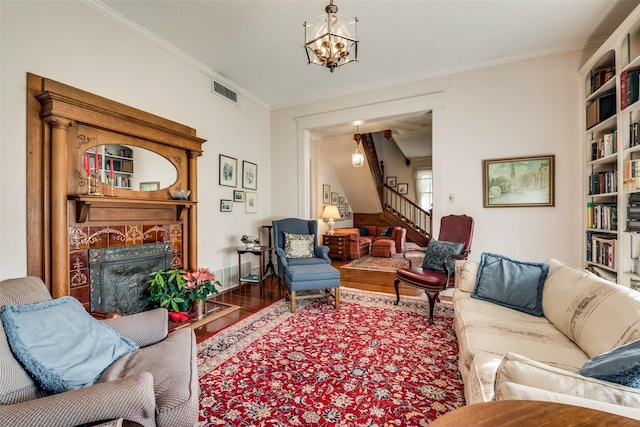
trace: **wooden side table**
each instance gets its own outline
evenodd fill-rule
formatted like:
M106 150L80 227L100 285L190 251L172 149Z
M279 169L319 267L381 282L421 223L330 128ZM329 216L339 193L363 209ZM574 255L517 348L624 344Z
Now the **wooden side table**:
M333 259L340 259L345 262L350 256L349 251L349 235L338 235L336 234L332 235L324 234L323 237L323 246L328 246L330 249L328 256Z
M588 426L592 427L601 426L631 427L640 425L640 421L625 417L589 408L553 402L526 400L506 400L472 404L459 408L440 417L429 425L433 427L529 427Z
M264 286L264 262L265 254L272 249L268 246L255 246L251 248L241 247L236 248L238 256L238 269L239 287L246 283L259 283L261 293L263 292ZM259 276L252 275L242 276L242 254L250 253L259 256Z

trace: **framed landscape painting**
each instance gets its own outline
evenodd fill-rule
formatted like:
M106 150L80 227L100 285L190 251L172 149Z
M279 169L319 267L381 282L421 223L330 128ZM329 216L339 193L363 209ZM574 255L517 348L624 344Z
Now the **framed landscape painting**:
M555 155L546 155L545 156L512 158L488 160L483 160L483 202L485 208L498 207L548 207L555 206Z
M237 187L237 159L220 154L219 157L219 185L234 187Z

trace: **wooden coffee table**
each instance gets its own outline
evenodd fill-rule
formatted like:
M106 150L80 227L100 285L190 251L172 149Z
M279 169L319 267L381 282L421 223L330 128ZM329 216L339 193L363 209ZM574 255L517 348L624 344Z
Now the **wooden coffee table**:
M493 427L497 426L504 427L583 427L610 426L623 427L640 426L640 421L625 417L593 409L559 403L527 400L506 400L473 404L459 408L440 417L429 425L435 427L472 427Z

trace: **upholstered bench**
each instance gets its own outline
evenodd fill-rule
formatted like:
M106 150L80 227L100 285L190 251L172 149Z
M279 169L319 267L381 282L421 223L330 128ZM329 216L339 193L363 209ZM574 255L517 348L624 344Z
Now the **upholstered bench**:
M396 244L394 240L388 239L376 239L372 244L371 255L375 257L386 257L388 258L397 253L396 250Z
M295 313L296 308L295 305L296 299L304 299L318 296L314 295L295 296L297 291L304 291L326 289L334 288L335 308L339 309L339 299L340 271L328 264L313 264L311 265L289 265L285 271L285 280L289 292L291 308L291 312Z

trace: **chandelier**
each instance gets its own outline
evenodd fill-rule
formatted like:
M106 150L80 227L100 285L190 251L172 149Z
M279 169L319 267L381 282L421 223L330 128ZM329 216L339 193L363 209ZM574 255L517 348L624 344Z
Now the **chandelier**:
M330 4L325 7L326 15L322 15L314 19L309 24L305 21L304 25L305 31L305 49L309 64L314 63L329 68L332 73L336 67L354 61L358 61L357 18L350 22L343 16L337 13L339 8L330 0ZM350 54L353 49L353 55Z
M356 142L356 149L352 156L352 167L364 167L364 154L360 147L360 142L363 136L359 133L359 129L357 125L356 133L354 135L354 139Z

